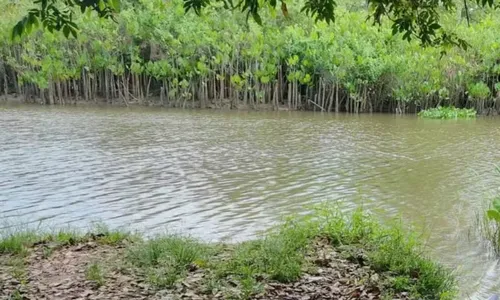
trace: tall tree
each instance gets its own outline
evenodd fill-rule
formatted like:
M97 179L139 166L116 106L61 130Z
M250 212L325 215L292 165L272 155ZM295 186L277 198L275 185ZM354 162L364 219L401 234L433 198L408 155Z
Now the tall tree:
M458 3L454 0L366 0L371 12L369 19L374 25L381 24L385 18L392 21L392 34L403 33L402 38L409 41L414 38L419 39L423 46L446 45L454 45L467 48L467 42L450 33L443 30L440 21L440 12L455 10ZM113 19L113 14L120 9L120 0L34 0L35 7L28 11L27 15L14 26L12 33L13 38L31 31L33 27L41 25L49 31L62 30L67 37L70 35L77 36L77 25L72 21L77 7L82 14L88 10L96 11L99 17ZM233 0L184 0L184 7L186 11L193 10L198 14L213 2L223 2L225 9L240 10L247 13L247 18L251 17L259 24L263 24L259 13L262 8L268 6L274 8L278 7L278 0L237 0L236 4ZM305 0L302 11L316 20L330 23L335 21L335 14L336 4L335 0ZM499 0L473 0L478 5L483 7L500 8ZM280 0L279 6L284 15L288 16L287 4L285 0ZM462 0L467 18L469 20L469 0Z

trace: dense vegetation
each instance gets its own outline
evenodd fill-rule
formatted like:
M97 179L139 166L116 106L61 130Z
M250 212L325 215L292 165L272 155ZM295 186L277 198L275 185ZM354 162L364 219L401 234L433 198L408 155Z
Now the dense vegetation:
M393 35L390 24L374 27L365 22L367 15L365 4L338 4L336 23L329 25L312 19L300 13L301 3L288 3L288 17L266 10L262 12L263 27L246 20L246 14L215 7L206 8L199 17L191 13L185 14L182 1L136 1L122 2L122 9L115 18L117 23L97 18L90 12L80 16L76 22L81 30L77 38L66 39L63 32L34 31L20 40L10 40L11 29L29 7L30 2L1 0L4 10L0 25L3 29L0 44L0 91L6 95L14 93L29 101L51 104L65 104L79 100L150 104L178 107L278 108L357 112L380 111L402 112L417 111L441 105L474 108L480 113L500 111L500 79L500 14L487 8L471 10L471 27L462 14L443 13L441 19L443 26L469 42L472 48L467 51L451 47L443 57L440 48L422 48L417 41L409 43Z

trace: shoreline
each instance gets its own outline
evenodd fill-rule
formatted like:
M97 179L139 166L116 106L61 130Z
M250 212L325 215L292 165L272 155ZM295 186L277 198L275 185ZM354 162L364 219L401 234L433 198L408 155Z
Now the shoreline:
M146 240L137 234L110 230L102 225L85 234L67 230L46 234L33 231L20 231L0 234L0 299L311 299L454 299L456 295L456 282L451 272L425 256L416 235L406 231L399 225L383 227L362 210L347 216L329 208L318 208L311 217L292 217L255 240L232 244L205 243L187 236L164 234Z
M93 101L86 101L82 99L75 101L71 100L63 104L49 104L37 103L36 101L26 102L22 97L9 95L7 98L0 96L0 104L15 105L26 105L56 107L90 107L131 108L171 109L192 110L210 110L233 111L251 112L256 111L273 112L317 112L335 115L340 114L368 115L372 114L403 115L411 115L420 116L421 113L427 110L400 112L380 111L369 112L369 111L355 113L343 111L337 112L330 112L313 109L290 109L284 104L277 106L266 104L259 104L255 106L247 105L240 101L236 103L236 101L229 99L224 99L222 107L219 103L213 103L204 107L202 107L199 101L191 102L184 107L172 106L166 106L161 103L159 97L152 97L145 99L148 101L141 103L137 101L125 103L117 99L110 102L100 98ZM493 109L489 109L477 114L478 117L487 116L499 116L499 111ZM439 110L436 108L430 108L429 110ZM456 108L459 110L467 110L464 108Z

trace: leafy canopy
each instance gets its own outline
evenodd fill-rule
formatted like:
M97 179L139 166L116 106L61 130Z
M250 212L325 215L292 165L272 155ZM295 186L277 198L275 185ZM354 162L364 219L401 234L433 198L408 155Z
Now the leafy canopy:
M403 33L403 39L409 41L413 38L417 38L423 46L448 45L455 45L465 49L468 45L466 41L442 29L440 22L440 13L444 11L450 11L457 8L457 1L452 0L366 0L370 11L369 19L376 25L380 25L385 18L392 21L392 34ZM88 10L96 11L99 17L113 19L114 13L120 9L120 0L34 0L36 7L28 11L27 15L14 26L12 34L13 38L30 32L32 28L41 25L49 31L62 31L67 38L71 35L77 38L77 26L73 21L76 7L83 13ZM247 13L247 18L252 17L255 22L263 24L259 12L264 6L276 8L279 0L237 0L236 4L233 0L183 0L186 12L192 10L197 14L201 14L203 9L214 2L223 2L225 9L240 10ZM318 21L324 21L328 23L335 22L335 14L336 4L335 0L305 0L301 11ZM460 0L458 3L463 3L467 20L469 20L469 2L475 2L478 6L496 8L500 7L499 0ZM288 16L286 0L280 0L280 8L284 15Z

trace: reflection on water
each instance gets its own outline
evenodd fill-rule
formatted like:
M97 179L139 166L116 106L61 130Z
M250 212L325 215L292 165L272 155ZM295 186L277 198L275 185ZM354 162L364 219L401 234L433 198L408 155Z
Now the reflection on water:
M460 269L463 294L475 299L500 287L499 270L477 242L471 243L466 236L475 210L498 186L500 179L495 177L493 164L500 161L500 119L487 119L452 121L421 120L414 117L398 117L390 115L339 116L308 113L185 111L113 108L4 107L0 107L0 206L2 216L35 222L42 219L56 225L84 226L93 220L103 220L114 226L127 226L150 232L168 229L186 231L208 240L227 238L245 239L276 222L283 213L298 212L304 204L327 201L351 208L361 204L383 218L399 216L431 232L428 243L436 257L446 264Z

